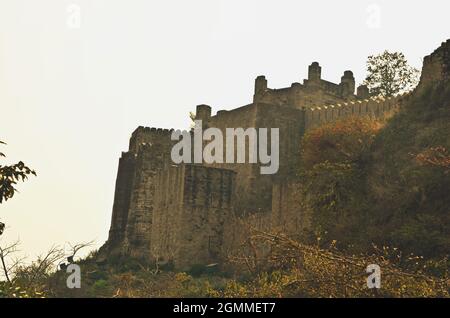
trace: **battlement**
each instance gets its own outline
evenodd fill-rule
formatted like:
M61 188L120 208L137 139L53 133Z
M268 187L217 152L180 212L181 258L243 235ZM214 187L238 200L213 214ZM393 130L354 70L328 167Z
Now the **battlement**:
M209 105L201 104L203 105L198 105L196 108L196 114L195 119L197 120L201 120L205 122L209 120L211 117L211 108Z
M355 79L351 71L346 70L341 78L340 84L335 83L321 79L321 67L318 62L313 62L308 68L308 78L303 80L303 84L295 82L289 87L276 89L268 88L268 83L265 76L258 76L255 80L255 87L253 101L255 103L263 102L281 106L287 106L296 108L300 108L314 104L331 104L364 98L368 98L363 86L358 88L358 94L355 96Z
M152 127L146 127L140 126L132 133L132 137L141 135L145 134L148 135L159 136L170 135L174 129L167 129Z
M160 128L148 127L139 126L132 134L130 140L129 147L129 151L136 154L140 145L143 144L160 144L168 146L171 145L171 135L174 129L164 129Z
M313 128L329 122L332 122L342 118L353 116L368 116L376 118L382 117L386 113L394 109L397 109L401 104L403 100L409 96L410 92L409 92L392 97L374 97L367 99L354 101L322 106L306 108L305 113L305 130Z

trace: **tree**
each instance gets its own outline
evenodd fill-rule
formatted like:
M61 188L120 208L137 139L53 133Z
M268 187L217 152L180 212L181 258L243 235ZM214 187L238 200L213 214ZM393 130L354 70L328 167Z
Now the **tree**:
M397 94L411 90L419 83L420 71L409 65L403 53L399 52L395 52L391 53L386 50L381 54L369 56L367 63L367 72L368 74L363 84L367 85L372 95L379 95L387 97L393 96Z
M15 187L18 181L23 181L27 179L29 174L36 175L36 172L28 167L21 161L18 163L13 165L7 166L0 165L0 205L3 201L6 201L14 196L14 195L17 190ZM15 252L18 242L4 248L0 248L0 256L1 264L3 268L6 279L10 281L8 274L8 272L12 268L7 268L5 263L5 259L8 254ZM2 235L4 231L5 227L4 223L0 222L0 235ZM5 157L5 155L0 152L0 157ZM5 144L4 142L0 141L0 144Z
M25 181L30 174L36 176L36 172L28 167L21 161L19 163L12 165L8 166L4 166L0 165L0 205L3 201L6 201L14 196L14 195L17 190L15 187L18 181ZM5 157L5 155L0 152L0 157ZM4 142L0 141L0 144L5 144ZM3 228L0 224L0 229L4 229Z
M15 254L18 250L18 247L20 243L19 239L11 244L5 247L0 246L0 259L1 265L3 269L3 275L7 282L11 283L11 272L15 270L15 268L25 259L23 258L16 258L12 259L12 263L11 264L7 264L7 258L11 257L11 254Z

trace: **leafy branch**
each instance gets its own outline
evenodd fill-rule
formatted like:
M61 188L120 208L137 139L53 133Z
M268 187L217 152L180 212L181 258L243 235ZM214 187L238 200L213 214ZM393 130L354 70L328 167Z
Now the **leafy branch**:
M36 172L27 166L21 161L16 164L12 165L0 165L0 204L7 200L12 198L17 191L16 184L20 181L25 181L30 174L36 176ZM0 225L0 235L5 227ZM5 157L5 154L0 152L0 157ZM4 142L0 141L0 144L5 144Z

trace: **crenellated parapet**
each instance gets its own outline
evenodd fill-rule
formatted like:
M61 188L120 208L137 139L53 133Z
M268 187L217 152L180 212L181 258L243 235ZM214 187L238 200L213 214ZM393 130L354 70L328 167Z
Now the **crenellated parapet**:
M300 109L303 107L309 107L315 104L332 104L340 102L345 102L362 98L366 98L366 92L363 87L358 88L358 94L355 96L355 79L351 71L346 70L341 78L340 83L334 83L321 78L321 73L322 69L318 62L313 62L308 68L308 78L303 80L303 84L295 82L289 87L276 89L268 87L267 79L263 76L258 76L255 80L255 88L254 92L253 103L263 103Z
M151 127L146 127L140 126L132 133L129 144L129 151L136 154L140 144L157 144L167 146L167 147L171 145L171 135L174 129L166 129Z
M404 99L408 98L409 92L392 97L374 97L367 99L322 106L312 107L305 109L305 130L320 126L320 125L335 121L342 118L354 116L358 117L367 116L375 118L380 118L389 112L400 107Z

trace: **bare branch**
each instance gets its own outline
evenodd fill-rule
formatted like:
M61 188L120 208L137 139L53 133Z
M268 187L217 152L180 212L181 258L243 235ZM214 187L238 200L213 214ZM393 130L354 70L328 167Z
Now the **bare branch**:
M68 258L70 262L73 262L73 258L74 259L76 254L82 249L87 247L91 247L95 242L95 240L92 240L88 242L85 242L73 245L70 243L68 243L70 247L71 254Z

